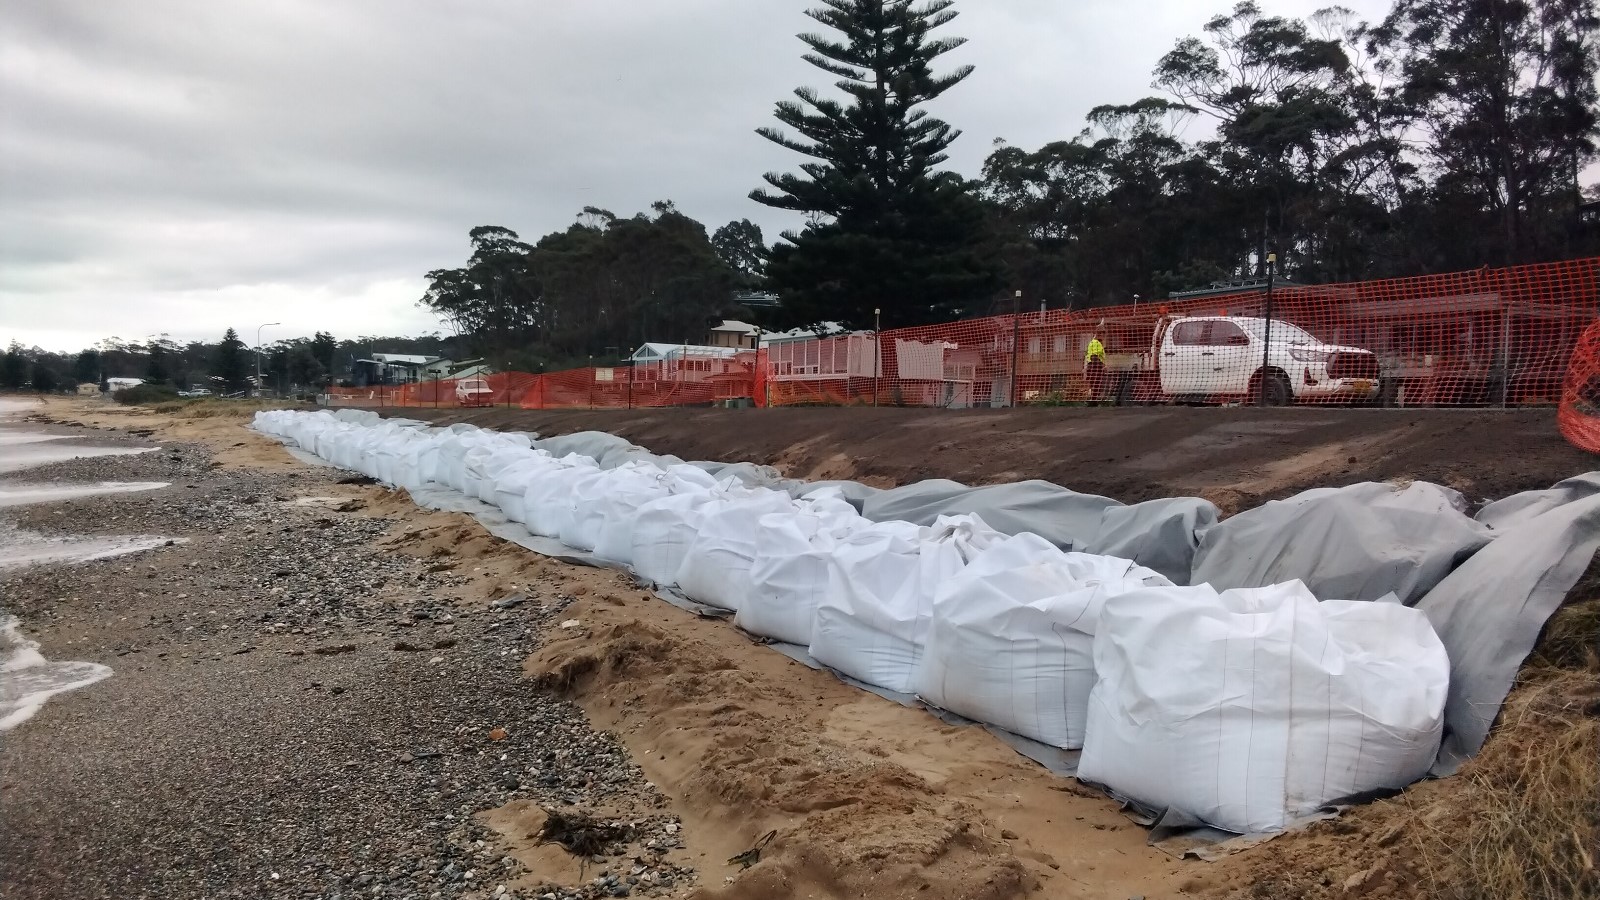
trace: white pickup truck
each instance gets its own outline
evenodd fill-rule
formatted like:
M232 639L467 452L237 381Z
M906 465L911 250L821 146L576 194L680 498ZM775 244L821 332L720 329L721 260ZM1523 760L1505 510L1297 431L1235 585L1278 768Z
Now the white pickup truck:
M1219 316L1162 318L1155 330L1149 355L1130 366L1108 366L1123 373L1116 390L1119 401L1164 399L1205 402L1264 399L1268 405L1286 405L1293 402L1371 401L1379 394L1379 362L1371 350L1327 344L1295 325L1278 319L1271 320L1268 348L1268 321L1262 318Z
M477 377L461 379L455 383L455 394L458 405L462 407L488 407L494 405L494 392L487 380Z

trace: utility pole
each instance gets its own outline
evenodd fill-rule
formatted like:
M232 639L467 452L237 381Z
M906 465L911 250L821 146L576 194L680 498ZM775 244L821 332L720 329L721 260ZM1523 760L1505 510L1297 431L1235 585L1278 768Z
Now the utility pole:
M1014 293L1013 325L1009 404L1013 409L1018 405L1020 394L1018 382L1018 358L1020 334L1020 308L1023 292L1019 290Z
M1265 258L1266 277L1265 310L1265 332L1264 337L1262 373L1259 388L1258 404L1266 407L1268 398L1268 387L1271 376L1269 370L1271 355L1271 339L1273 308L1273 292L1275 277L1276 253L1268 253Z
M257 363L257 375L256 388L259 391L263 383L262 370L262 350L261 346L262 332L265 327L270 327L280 325L283 323L266 323L258 326L257 343L256 342Z
M876 408L879 404L879 384L881 377L881 345L880 341L881 325L881 308L874 308L875 321L873 335L874 359L873 405Z

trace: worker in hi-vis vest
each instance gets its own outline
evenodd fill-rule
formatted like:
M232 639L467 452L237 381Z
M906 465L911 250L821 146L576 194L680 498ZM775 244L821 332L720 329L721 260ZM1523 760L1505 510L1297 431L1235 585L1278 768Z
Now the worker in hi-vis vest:
M1085 358L1085 375L1091 401L1102 399L1106 367L1106 350L1097 332L1088 345Z

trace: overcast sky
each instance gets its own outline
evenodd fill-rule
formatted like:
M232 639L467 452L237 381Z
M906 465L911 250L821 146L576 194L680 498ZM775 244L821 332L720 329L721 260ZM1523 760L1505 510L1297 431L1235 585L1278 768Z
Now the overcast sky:
M588 204L628 216L666 198L711 228L745 216L761 224L771 240L800 221L747 200L765 170L793 168L801 159L754 134L797 85L826 86L832 79L800 60L808 0L128 0L0 0L0 340L72 352L105 337L214 339L232 325L250 344L264 322L266 340L329 330L341 337L437 331L443 327L417 304L426 270L462 264L469 227L502 224L531 239L565 226ZM960 18L944 32L971 42L945 60L977 65L976 73L932 108L966 133L952 149L952 167L974 177L996 137L1030 148L1077 133L1089 108L1148 96L1151 68L1173 42L1232 4L1228 0L959 0ZM1261 0L1269 14L1308 15L1329 0ZM1365 18L1381 18L1386 0L1342 0Z

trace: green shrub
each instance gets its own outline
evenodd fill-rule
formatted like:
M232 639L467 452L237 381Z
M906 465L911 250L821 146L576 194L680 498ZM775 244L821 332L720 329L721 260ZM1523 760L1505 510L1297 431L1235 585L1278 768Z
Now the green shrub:
M168 385L141 384L136 386L113 392L112 397L117 403L128 405L146 405L177 400L178 396L176 389Z

